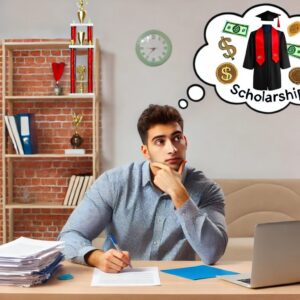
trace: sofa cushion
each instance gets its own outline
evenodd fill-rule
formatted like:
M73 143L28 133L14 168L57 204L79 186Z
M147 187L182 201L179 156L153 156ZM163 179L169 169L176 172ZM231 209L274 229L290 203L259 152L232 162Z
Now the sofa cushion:
M222 187L225 195L225 214L229 237L253 237L256 224L261 223L296 220L300 220L300 179L219 179L215 181Z

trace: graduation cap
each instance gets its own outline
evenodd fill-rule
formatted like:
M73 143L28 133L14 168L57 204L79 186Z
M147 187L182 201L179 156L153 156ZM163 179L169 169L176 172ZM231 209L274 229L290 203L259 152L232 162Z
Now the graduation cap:
M279 16L281 15L276 13L266 10L268 11L266 11L257 15L256 17L260 18L262 22L263 21L273 21L275 18L279 18L277 20L277 26L280 27Z

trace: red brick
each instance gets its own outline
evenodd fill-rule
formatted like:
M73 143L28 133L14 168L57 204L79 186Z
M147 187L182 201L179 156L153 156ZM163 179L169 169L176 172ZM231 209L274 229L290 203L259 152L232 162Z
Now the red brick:
M41 55L41 51L39 50L35 50L33 51L29 51L29 54L32 56L40 56Z
M42 50L41 55L44 56L50 56L50 50Z
M51 50L51 55L54 56L61 56L62 55L61 50Z
M44 62L46 61L45 57L37 57L33 60L38 64L46 63Z

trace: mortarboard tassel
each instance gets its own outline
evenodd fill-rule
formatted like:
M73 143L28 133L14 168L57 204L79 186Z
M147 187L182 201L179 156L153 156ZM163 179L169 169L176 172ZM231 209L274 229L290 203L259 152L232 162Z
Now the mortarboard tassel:
M280 27L280 21L278 16L277 21L277 27L281 28Z

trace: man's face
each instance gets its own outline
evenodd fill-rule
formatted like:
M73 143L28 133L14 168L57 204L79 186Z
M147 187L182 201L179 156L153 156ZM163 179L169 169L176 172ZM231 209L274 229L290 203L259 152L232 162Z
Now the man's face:
M150 162L157 162L165 164L177 171L179 167L182 162L186 157L187 142L186 138L183 134L180 125L176 122L165 124L159 124L155 125L148 130L147 145L143 144L141 147L141 151L146 159L150 160Z

